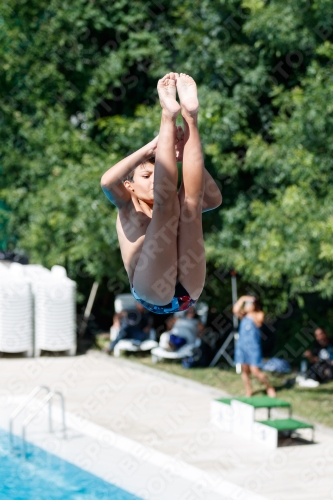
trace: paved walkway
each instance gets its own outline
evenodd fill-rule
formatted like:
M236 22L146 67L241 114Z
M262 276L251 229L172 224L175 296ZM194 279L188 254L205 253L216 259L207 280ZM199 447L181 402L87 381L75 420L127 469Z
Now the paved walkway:
M316 433L317 444L279 448L275 451L267 450L264 446L221 432L209 424L209 405L212 398L224 394L219 391L181 378L123 360L111 358L97 351L90 351L87 355L75 357L44 357L37 359L15 358L0 358L1 377L0 382L0 410L13 403L13 395L26 394L37 385L44 384L55 390L60 390L65 395L67 410L96 424L198 468L216 478L223 478L271 500L333 500L333 432L320 428Z

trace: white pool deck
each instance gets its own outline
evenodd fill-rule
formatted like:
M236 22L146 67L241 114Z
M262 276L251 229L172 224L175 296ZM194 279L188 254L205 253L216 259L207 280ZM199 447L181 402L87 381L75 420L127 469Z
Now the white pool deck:
M112 358L97 351L90 351L87 355L78 357L0 358L0 427L7 429L9 414L34 387L41 384L62 392L66 398L67 423L70 428L66 441L57 431L56 436L48 434L46 414L37 419L28 431L28 440L145 499L154 500L216 500L333 500L333 430L316 425L315 444L279 448L273 451L245 439L220 431L208 422L211 398L224 396L224 392L124 360ZM14 431L19 431L19 422Z

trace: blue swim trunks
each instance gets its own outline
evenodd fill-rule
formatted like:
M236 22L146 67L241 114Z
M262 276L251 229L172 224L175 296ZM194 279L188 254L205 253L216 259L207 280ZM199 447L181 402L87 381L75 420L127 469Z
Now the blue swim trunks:
M154 313L159 314L167 314L174 313L178 311L184 311L195 304L198 301L191 298L185 288L177 281L174 297L170 303L162 306L156 305L151 304L140 298L132 285L132 293L135 299L139 302L148 310Z

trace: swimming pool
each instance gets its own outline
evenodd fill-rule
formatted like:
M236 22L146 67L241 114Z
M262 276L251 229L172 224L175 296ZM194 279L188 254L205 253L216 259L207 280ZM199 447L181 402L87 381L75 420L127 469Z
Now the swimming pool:
M140 500L138 497L54 455L43 450L28 442L28 460L23 460L19 453L10 452L9 439L9 434L0 428L0 500L110 500ZM20 444L19 439L16 444Z

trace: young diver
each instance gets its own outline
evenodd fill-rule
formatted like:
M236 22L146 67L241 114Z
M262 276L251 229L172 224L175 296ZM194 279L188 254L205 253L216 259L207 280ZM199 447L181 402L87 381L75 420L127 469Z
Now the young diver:
M197 301L205 283L206 265L202 226L202 212L218 207L222 201L222 196L215 182L205 168L197 121L199 105L196 84L192 77L185 74L167 73L158 83L157 88L162 111L159 135L149 143L116 164L102 176L101 185L107 197L119 209L116 225L123 262L128 275L133 296L147 309L156 313L165 314L187 309ZM177 161L182 161L182 182L177 193L178 179ZM184 128L176 127L176 118L181 111ZM175 100L177 91L180 104Z

